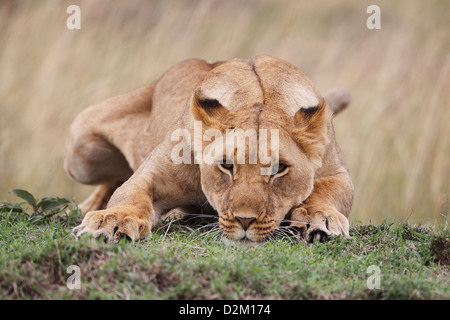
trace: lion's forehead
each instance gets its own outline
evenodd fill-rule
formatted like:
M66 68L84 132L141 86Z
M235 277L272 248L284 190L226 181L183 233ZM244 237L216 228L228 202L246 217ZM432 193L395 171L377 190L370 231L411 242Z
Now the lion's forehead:
M311 80L299 69L293 65L283 60L265 56L259 56L254 59L254 69L257 74L264 89L265 104L270 105L282 105L286 112L292 116L301 108L306 108L318 106L320 99L320 95L315 88Z
M252 59L244 60L231 60L212 70L201 85L202 92L208 97L219 101L221 105L233 112L257 104L263 104L269 107L274 106L283 108L286 113L292 116L301 108L315 107L319 104L320 96L312 83L303 72L294 66L282 60L265 56L259 56Z
M203 94L209 98L218 100L221 105L232 111L236 111L242 108L254 105L258 103L263 103L264 99L264 95L258 78L252 69L252 67L243 62L236 61L232 60L211 71L210 73L201 84L201 90Z

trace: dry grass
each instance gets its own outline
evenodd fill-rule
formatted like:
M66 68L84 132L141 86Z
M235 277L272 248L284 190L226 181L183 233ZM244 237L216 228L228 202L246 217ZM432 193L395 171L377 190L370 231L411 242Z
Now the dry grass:
M353 106L335 120L337 135L354 179L356 190L352 220L380 222L384 218L405 219L414 211L410 221L441 222L441 207L447 202L450 186L450 94L447 86L450 76L450 43L448 33L450 29L450 3L446 1L377 1L382 13L382 29L370 31L366 27L368 1L168 1L106 1L1 0L0 8L0 199L8 198L7 191L16 188L27 188L39 197L48 195L72 197L82 200L93 189L70 181L63 171L63 147L68 125L82 109L105 98L136 88L153 80L175 63L191 57L220 60L236 57L245 58L259 54L267 54L285 59L305 71L321 91L336 85L350 89L353 95ZM77 3L82 9L82 28L79 32L66 30L66 7Z

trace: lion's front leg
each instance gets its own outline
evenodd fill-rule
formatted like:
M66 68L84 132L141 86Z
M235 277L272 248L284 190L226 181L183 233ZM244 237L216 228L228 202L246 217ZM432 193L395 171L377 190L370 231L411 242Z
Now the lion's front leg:
M148 188L131 181L118 188L113 195L107 209L88 212L79 226L73 229L72 233L78 238L84 234L91 234L96 238L103 236L106 240L112 243L116 243L123 238L128 238L134 242L149 236L153 225L155 224L156 217L151 202Z
M301 236L307 241L311 243L314 239L323 240L325 237L343 235L346 239L350 238L349 233L349 222L347 217L350 213L353 196L353 186L350 177L346 171L335 175L314 180L314 189L310 196L305 200L303 204L293 210L291 214L292 226L299 228Z
M204 197L201 191L199 167L187 164L174 165L165 150L172 148L169 134L167 140L161 143L144 162L128 181L127 181L114 192L105 210L94 211L87 213L81 224L72 231L77 238L84 234L91 234L95 237L103 236L110 242L115 243L125 236L135 241L148 237L151 233L152 228L157 224L161 214L175 208L182 208L192 204L196 201L205 202ZM181 189L186 191L180 193Z

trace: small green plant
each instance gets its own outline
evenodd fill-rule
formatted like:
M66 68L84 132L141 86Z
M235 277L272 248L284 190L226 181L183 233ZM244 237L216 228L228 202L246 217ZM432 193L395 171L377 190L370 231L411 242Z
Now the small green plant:
M16 204L5 202L0 203L0 212L7 213L16 213L26 218L24 219L31 223L36 224L46 223L50 221L52 217L63 212L67 215L66 209L73 203L67 199L56 197L45 197L41 199L37 199L28 191L20 189L15 189L9 192L26 201ZM75 209L71 212L73 213L80 210ZM29 204L30 208L25 205Z

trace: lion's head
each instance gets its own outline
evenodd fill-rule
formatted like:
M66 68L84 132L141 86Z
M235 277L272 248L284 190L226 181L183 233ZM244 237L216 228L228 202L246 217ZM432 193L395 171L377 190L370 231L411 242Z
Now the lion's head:
M202 156L209 155L212 161L203 161L200 165L202 189L211 205L216 209L219 215L219 224L225 235L232 240L248 239L255 242L261 242L274 232L291 209L297 207L311 194L316 170L321 167L326 147L330 142L329 131L332 113L327 107L327 103L316 90L310 80L296 67L284 61L265 56L260 56L250 60L232 60L222 64L210 71L194 92L191 102L191 110L196 121L200 121L204 134L201 152Z

